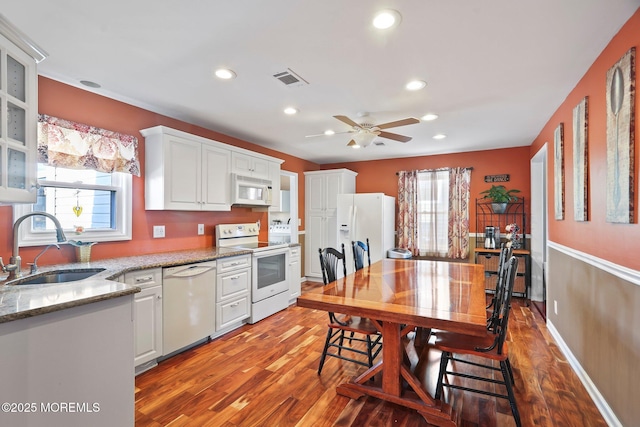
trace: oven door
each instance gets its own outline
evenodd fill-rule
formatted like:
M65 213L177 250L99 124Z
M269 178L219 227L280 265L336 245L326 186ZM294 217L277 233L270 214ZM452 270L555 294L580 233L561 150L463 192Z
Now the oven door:
M289 290L288 276L289 258L289 248L281 248L272 250L254 252L252 266L252 302L257 302L265 299L269 297Z

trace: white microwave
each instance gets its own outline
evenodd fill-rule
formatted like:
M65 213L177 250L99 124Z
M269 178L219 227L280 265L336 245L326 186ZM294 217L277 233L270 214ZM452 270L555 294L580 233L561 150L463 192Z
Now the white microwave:
M233 173L231 175L231 189L232 205L257 206L270 206L272 203L272 182L268 180L240 175Z

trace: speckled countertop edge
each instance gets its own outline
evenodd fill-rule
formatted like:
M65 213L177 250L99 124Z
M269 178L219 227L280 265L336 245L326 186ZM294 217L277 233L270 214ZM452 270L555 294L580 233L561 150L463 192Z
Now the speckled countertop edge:
M69 308L136 293L140 291L139 287L114 281L121 275L131 271L156 268L169 267L214 260L225 257L248 254L252 251L227 248L215 248L210 248L178 251L99 260L86 263L59 264L40 267L38 274L29 277L35 277L47 272L65 270L70 271L87 268L104 268L105 270L87 279L59 284L13 285L17 280L0 286L0 323L36 316Z

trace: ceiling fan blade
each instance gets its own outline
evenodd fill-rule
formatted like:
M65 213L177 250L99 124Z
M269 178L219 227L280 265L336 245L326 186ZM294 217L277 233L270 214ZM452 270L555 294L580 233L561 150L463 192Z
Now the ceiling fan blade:
M407 136L397 134L383 131L381 131L377 136L381 137L398 141L403 142L408 142L413 139L412 138Z
M404 119L392 122L376 125L377 128L382 129L403 126L407 125L420 123L420 120L415 118L407 118L405 119Z
M349 118L345 116L337 115L332 117L336 118L346 124L350 125L350 126L359 128L361 127L360 125Z
M307 135L304 137L308 138L317 137L327 136L331 136L341 134L349 133L353 133L353 131L349 130L350 131L335 132L332 134L324 134L326 133L318 134Z

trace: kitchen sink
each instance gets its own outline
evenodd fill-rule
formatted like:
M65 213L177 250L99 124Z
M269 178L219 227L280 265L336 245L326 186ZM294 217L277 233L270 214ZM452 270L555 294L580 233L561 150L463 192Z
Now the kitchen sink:
M104 268L87 268L83 269L70 270L58 271L51 271L30 279L20 280L15 284L18 285L50 284L71 282L88 278L105 270Z

